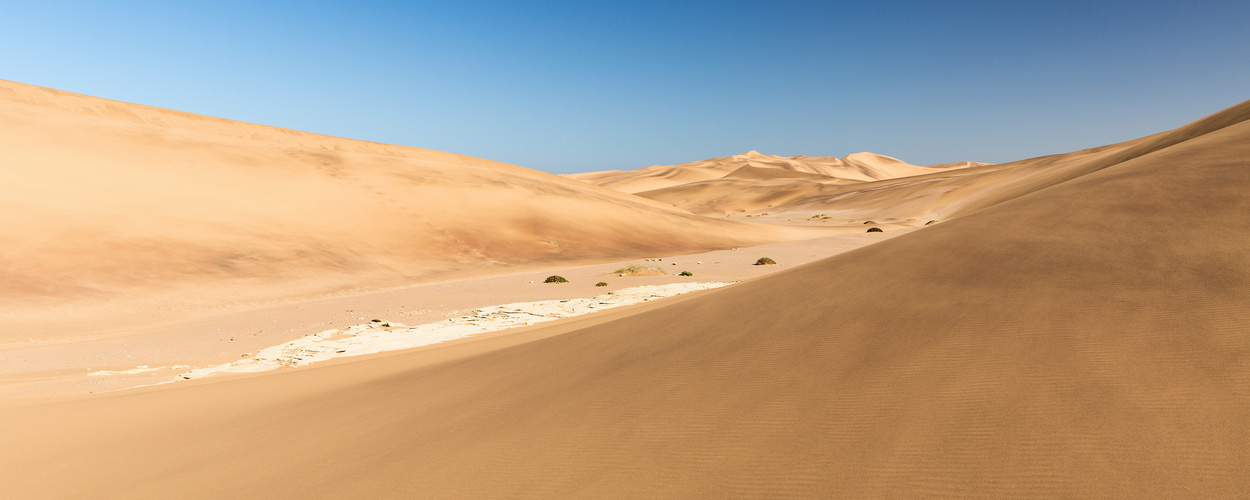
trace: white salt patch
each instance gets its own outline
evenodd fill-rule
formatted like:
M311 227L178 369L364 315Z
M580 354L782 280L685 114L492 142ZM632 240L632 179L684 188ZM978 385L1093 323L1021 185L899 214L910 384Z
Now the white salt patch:
M471 314L439 322L409 327L398 323L377 321L349 327L345 330L329 330L263 349L249 358L222 365L193 369L179 375L175 380L200 378L216 373L250 373L304 365L337 358L413 348L467 337L482 333L526 326L681 294L725 286L732 283L714 282L697 283L692 282L632 287L593 297L508 304L474 309Z
M106 376L126 374L136 374L146 372L156 371L172 367L160 367L150 368L146 365L142 365L133 369L121 371L117 371L101 370L87 373L88 376ZM185 366L175 366L174 368L185 368Z

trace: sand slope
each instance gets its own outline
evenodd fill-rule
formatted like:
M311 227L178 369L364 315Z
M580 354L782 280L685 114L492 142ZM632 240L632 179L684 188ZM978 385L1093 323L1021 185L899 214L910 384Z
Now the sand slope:
M317 294L359 291L537 263L585 261L724 248L785 238L780 230L702 219L657 203L553 175L501 163L442 152L344 139L107 100L0 80L0 272L0 341L91 331L165 320L193 313Z
M1249 101L1179 130L1105 150L1081 153L1082 161L1036 160L1058 165L997 193L1014 197L948 222L782 273L659 306L496 339L270 376L53 402L12 403L0 415L0 476L17 497L277 495L295 497L389 496L452 497L1018 498L1161 497L1241 498L1250 491L1250 247L1250 105Z

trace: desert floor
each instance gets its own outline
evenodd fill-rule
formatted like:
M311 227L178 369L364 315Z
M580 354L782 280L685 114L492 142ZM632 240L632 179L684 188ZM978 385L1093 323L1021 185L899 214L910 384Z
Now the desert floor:
M156 326L47 339L33 339L0 345L0 397L97 393L169 381L188 369L235 361L244 354L310 334L379 319L413 325L443 321L481 307L520 302L593 296L627 287L682 282L743 281L797 266L914 231L920 226L910 223L887 226L889 233L866 233L854 225L827 228L825 237L685 255L649 257L574 267L552 267L492 276L451 280L364 294L319 299L191 318ZM620 276L611 272L632 264L662 268L669 274L660 276ZM571 280L565 284L544 284L544 278L556 274ZM142 367L137 374L87 375L102 371L123 372ZM780 264L755 266L754 261L766 255ZM690 271L694 277L677 276L683 271ZM593 286L600 281L610 283L605 287Z

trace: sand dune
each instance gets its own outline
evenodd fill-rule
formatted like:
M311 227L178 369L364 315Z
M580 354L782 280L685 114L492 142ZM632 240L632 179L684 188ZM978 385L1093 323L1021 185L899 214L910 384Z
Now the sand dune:
M1250 262L1250 107L1249 101L1179 129L1120 145L907 181L894 188L919 195L954 220L778 274L658 304L495 338L282 373L93 397L7 403L0 415L0 479L13 497L408 496L432 498L557 497L1084 498L1245 497L1250 487ZM869 189L846 199L878 197ZM947 195L933 184L963 191Z
M750 166L749 165L736 169L720 179L805 179L832 182L844 181L837 178L821 174L774 168L766 168Z
M449 153L344 139L107 100L0 80L0 299L0 341L70 335L169 321L195 314L324 294L350 293L543 263L601 261L657 254L710 250L784 239L790 234L774 228L733 224L697 217L651 201L521 167Z
M1225 126L1236 119L1233 113L1217 115L1172 131L1113 145L995 165L964 163L941 166L929 172L900 177L848 182L839 178L748 173L674 185L635 194L697 214L726 217L750 215L758 220L778 222L807 220L817 215L818 222L843 223L870 220L881 222L944 220L976 211L1179 143ZM877 161L890 166L888 161Z
M569 177L655 200L692 213L709 216L733 216L748 213L757 216L763 213L773 215L772 220L790 220L806 218L828 206L835 209L845 208L839 203L829 203L830 198L848 192L877 190L885 181L890 187L917 177L959 172L988 164L972 162L960 162L927 166L916 166L891 157L867 152L853 154L843 158L825 157L779 157L751 151L745 154L670 166L656 166L630 171L614 171L573 174ZM894 208L899 200L892 200L882 206Z
M900 179L889 180L850 186L823 186L824 192L817 195L808 195L773 210L800 214L818 211L840 218L851 219L900 220L908 218L927 219L944 219L961 216L1113 166L1190 140L1245 120L1239 106L1168 132L1126 142L1064 154L1041 157L1003 164L979 166Z
M652 166L630 171L607 171L570 174L571 178L629 193L639 193L697 182L720 179L735 173L744 167L801 173L815 174L844 181L870 181L911 176L983 164L966 162L928 166L916 166L891 157L868 152L856 153L843 158L794 156L786 157L762 154L755 150L743 154L668 166Z

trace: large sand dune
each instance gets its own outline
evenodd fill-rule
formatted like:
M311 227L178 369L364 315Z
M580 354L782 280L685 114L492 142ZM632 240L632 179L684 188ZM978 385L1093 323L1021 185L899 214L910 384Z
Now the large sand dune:
M604 260L732 247L787 238L781 230L695 217L662 204L521 167L449 153L338 138L107 100L0 80L0 286L0 341L79 334L172 320L194 314L323 294L356 292L536 264Z
M1057 498L1246 497L1250 491L1250 216L1250 105L1249 101L1177 130L1105 148L1020 162L1015 168L975 167L966 187L941 172L930 183L947 182L971 195L930 194L953 220L834 257L723 289L507 336L270 375L51 401L8 402L0 416L0 483L12 497L345 497L350 496L592 498L691 497L758 498Z

